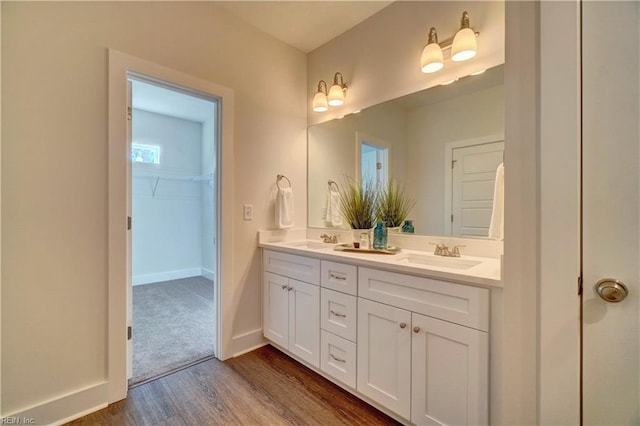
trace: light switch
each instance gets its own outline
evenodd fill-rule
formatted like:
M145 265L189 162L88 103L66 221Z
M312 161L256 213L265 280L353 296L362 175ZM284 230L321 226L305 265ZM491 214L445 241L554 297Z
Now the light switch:
M243 205L243 220L248 221L254 220L253 219L253 206L250 204L247 204Z

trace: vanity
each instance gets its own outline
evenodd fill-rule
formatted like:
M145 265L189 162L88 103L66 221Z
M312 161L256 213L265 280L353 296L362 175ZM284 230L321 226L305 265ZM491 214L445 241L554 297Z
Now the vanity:
M500 259L496 257L488 258L468 256L445 258L426 251L403 249L395 255L344 252L333 250L335 244L325 244L318 239L296 238L279 241L267 232L260 236L263 263L263 334L271 344L348 391L406 424L485 425L490 423L490 359L491 347L499 344L500 331L491 328L492 304L501 303Z

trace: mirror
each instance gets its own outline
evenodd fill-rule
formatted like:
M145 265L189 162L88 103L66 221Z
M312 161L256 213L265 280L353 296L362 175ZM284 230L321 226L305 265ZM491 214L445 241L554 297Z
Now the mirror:
M382 103L344 117L308 127L308 227L332 228L326 218L329 180L344 184L346 177L358 178L368 170L378 170L375 179L381 182L391 178L404 185L407 195L416 202L407 219L412 219L416 234L486 237L491 218L496 168L503 160L504 140L504 68L502 64L479 75L463 77L451 84L438 86ZM338 228L347 228L344 223Z

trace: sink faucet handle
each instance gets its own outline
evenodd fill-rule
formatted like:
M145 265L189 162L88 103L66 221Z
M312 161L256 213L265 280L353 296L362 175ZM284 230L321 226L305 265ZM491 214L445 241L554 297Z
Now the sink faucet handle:
M452 257L460 257L461 255L459 249L460 248L466 247L466 245L458 245L453 247L449 255Z
M448 252L448 247L442 243L439 243L429 242L430 245L435 245L434 254L435 255L441 255L445 256L448 255L449 251Z

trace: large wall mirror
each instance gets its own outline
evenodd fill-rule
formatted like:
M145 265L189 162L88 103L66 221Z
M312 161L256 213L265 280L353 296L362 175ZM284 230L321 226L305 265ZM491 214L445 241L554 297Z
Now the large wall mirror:
M382 183L391 178L404 185L406 192L416 203L408 218L412 220L417 234L486 237L491 219L496 169L503 160L504 140L504 72L502 64L481 74L464 77L453 83L431 88L367 108L357 113L309 127L308 134L308 227L331 228L331 222L326 219L326 207L330 180L343 184L347 178L360 179L361 173L375 173L375 179Z

